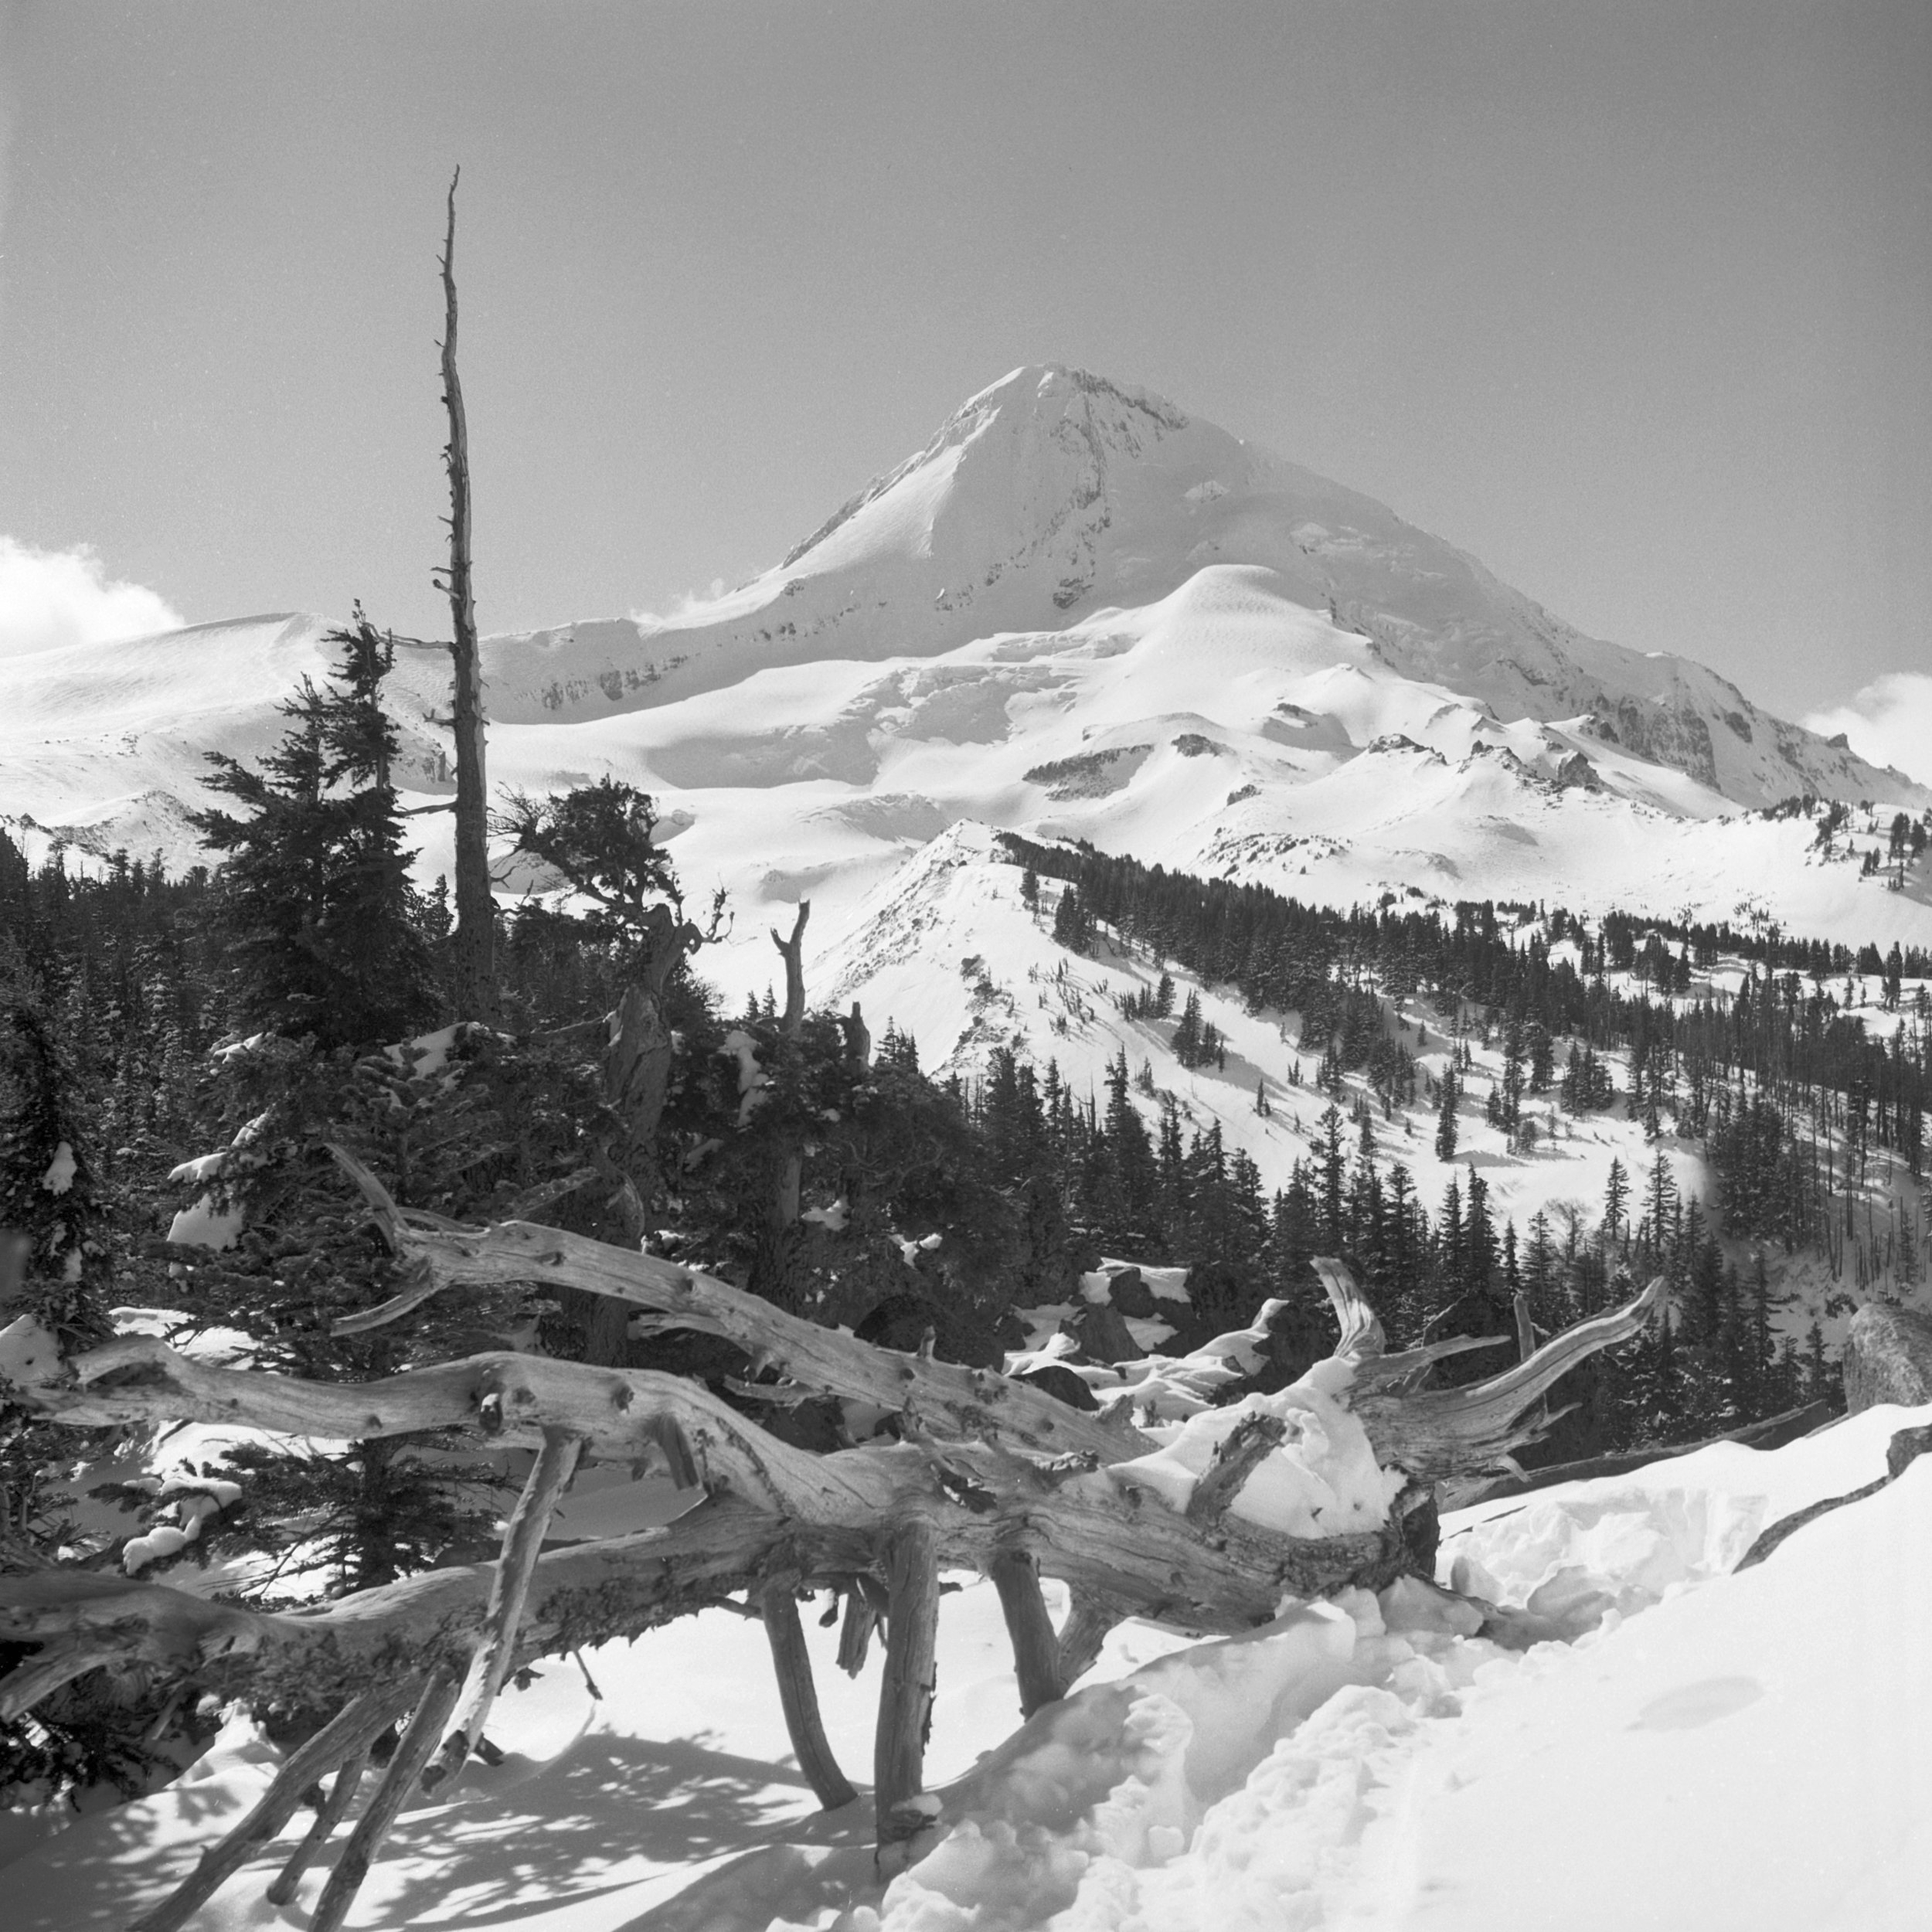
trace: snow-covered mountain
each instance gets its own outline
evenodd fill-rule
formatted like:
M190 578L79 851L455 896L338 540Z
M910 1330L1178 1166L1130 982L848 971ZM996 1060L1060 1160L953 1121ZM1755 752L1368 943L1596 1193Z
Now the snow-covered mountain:
M1822 738L1764 713L1725 679L1682 658L1642 655L1581 636L1450 545L1405 523L1385 506L1185 414L1163 400L1079 370L1036 366L1017 369L962 406L924 449L860 492L775 567L726 597L667 624L588 624L495 641L490 663L498 716L523 719L539 708L570 717L658 705L739 680L753 670L834 658L930 657L992 633L1053 631L1111 607L1141 607L1170 597L1202 568L1233 564L1265 567L1281 596L1362 634L1368 661L1447 689L1505 719L1576 720L1581 733L1684 771L1737 803L1764 805L1791 794L1887 798L1903 782Z
M1173 866L1262 879L1306 898L1346 903L1385 893L1549 899L1576 906L1760 913L1789 927L1932 942L1923 869L1898 893L1822 852L1806 819L1768 820L1752 809L1799 793L1923 809L1932 793L1763 711L1703 666L1587 640L1389 509L1148 396L1076 370L1023 368L971 399L917 455L862 491L777 567L724 597L664 621L621 619L485 640L493 776L539 790L612 771L658 794L691 884L726 883L741 910L742 972L720 954L721 976L764 982L763 909L812 895L815 944L836 944L869 893L926 842L964 819L1080 838ZM202 801L205 751L258 756L280 732L275 702L326 661L321 620L283 614L0 662L0 816L94 850L196 856L185 811ZM448 790L444 655L406 649L393 681L411 783L427 795ZM445 821L420 819L434 871Z

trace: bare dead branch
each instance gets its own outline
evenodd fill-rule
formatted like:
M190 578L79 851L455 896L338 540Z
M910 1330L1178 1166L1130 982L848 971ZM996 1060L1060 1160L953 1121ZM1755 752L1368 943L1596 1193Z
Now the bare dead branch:
M556 1506L577 1464L584 1439L550 1423L543 1429L543 1446L508 1523L485 1618L485 1635L471 1662L458 1699L454 1725L437 1752L437 1765L425 1780L433 1782L460 1767L477 1744L492 1705L512 1668L516 1640L534 1568Z
M134 1923L129 1932L178 1932L260 1845L273 1838L292 1818L304 1795L322 1775L366 1750L407 1705L408 1688L391 1685L359 1694L286 1760L269 1789L237 1825L200 1859L192 1872L169 1896Z

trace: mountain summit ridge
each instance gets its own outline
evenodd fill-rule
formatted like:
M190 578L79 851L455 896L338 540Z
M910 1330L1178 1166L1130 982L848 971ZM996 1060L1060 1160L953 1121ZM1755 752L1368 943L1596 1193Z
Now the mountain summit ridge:
M1107 607L1151 604L1209 564L1260 565L1276 572L1287 596L1359 633L1393 672L1447 689L1509 719L1565 723L1641 759L1676 768L1742 806L1764 806L1796 794L1932 804L1932 792L1756 705L1731 681L1690 658L1635 651L1581 634L1461 550L1406 522L1385 505L1188 413L1159 396L1075 367L1029 364L969 397L920 450L869 481L774 567L724 597L668 619L582 623L489 639L485 651L498 716L579 718L670 702L763 669L824 659L937 655L979 637L1060 630Z

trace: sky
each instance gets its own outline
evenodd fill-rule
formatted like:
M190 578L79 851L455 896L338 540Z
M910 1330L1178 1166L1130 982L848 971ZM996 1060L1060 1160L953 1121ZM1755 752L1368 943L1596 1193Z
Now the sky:
M442 635L438 279L444 187L459 162L460 348L473 452L478 615L488 631L667 607L770 566L865 481L920 447L964 398L1022 362L1073 362L1135 385L1383 500L1594 635L1702 658L1775 709L1932 737L1932 16L1923 0L1624 0L1189 1L704 0L701 4L0 0L0 650L125 626L134 611L196 621L297 607Z

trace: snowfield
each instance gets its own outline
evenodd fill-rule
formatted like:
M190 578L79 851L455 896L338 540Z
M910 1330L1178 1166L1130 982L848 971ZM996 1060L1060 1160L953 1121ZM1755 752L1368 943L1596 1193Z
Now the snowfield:
M406 1811L358 1900L352 1925L515 1928L517 1932L1492 1932L1556 1925L1589 1932L1696 1927L1699 1932L1916 1932L1926 1923L1932 1845L1932 1662L1922 1627L1932 1592L1932 1458L1921 1458L1886 1489L1805 1526L1753 1570L1731 1573L1760 1529L1792 1511L1872 1481L1895 1430L1932 1422L1932 1411L1874 1409L1769 1454L1722 1444L1625 1475L1474 1507L1446 1518L1440 1575L1580 1633L1515 1652L1468 1634L1469 1613L1415 1583L1301 1607L1246 1637L1201 1645L1140 1624L1122 1627L1074 1695L1021 1726L995 1594L976 1580L944 1599L930 1773L937 1814L907 1869L884 1883L874 1868L869 1802L820 1815L791 1763L762 1633L722 1610L543 1669L492 1722L505 1762L471 1767L453 1796ZM70 1823L9 1869L7 1923L20 1932L124 1927L266 1787L275 1753L239 1718L181 1783L146 1800ZM832 1667L833 1634L808 1619L830 1737L849 1769L869 1762L878 1662L851 1683ZM324 1876L315 1871L286 1914L260 1902L287 1843L268 1849L192 1922L198 1932L301 1923Z

